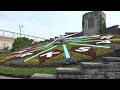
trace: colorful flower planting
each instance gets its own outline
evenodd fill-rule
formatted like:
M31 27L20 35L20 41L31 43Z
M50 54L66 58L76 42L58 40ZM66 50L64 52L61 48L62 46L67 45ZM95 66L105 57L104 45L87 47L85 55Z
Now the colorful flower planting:
M54 50L44 53L43 54L38 56L40 64L44 63L46 61L51 58L56 56L62 53L63 53L63 51L55 49L56 50ZM52 56L50 58L49 55L46 54L51 54ZM56 52L56 53L55 54L55 52ZM48 56L48 57L47 58L47 56Z
M11 63L14 63L14 64L18 62L19 63L19 60L23 60L34 55L42 51L40 50L32 52L32 54L29 55L27 55L23 57L19 57L21 55L25 54L26 52L23 53L22 54L15 54L11 56L11 57L3 61L3 62L0 62L4 64L9 63L11 64ZM16 60L18 60L16 61ZM16 62L14 63L14 62Z
M49 59L50 60L46 60L43 64L42 62L41 66L56 66L61 65L61 62L65 59L65 55L66 54L62 53L61 54Z
M84 46L75 46L73 47L72 47L70 51L75 52L77 52L85 55L92 56L90 57L95 58L96 57L96 53L94 49L92 47L87 51L83 52L79 52L75 50L78 49Z
M23 65L32 66L40 65L39 64L39 60L37 56L36 58L35 58L31 60L29 60L23 63Z
M92 57L81 53L75 52L70 52L70 56L71 54L72 58L75 58L78 62L87 60L88 61L92 59Z
M107 55L115 50L109 47L113 46L117 46L116 45L120 46L120 39L119 41L120 35L109 35L106 36L104 35L99 36L96 36L95 38L91 37L87 38L86 37L82 38L73 39L72 42L67 42L69 43L64 44L66 46L64 47L63 48L63 44L55 45L50 45L49 47L49 42L47 46L48 47L43 47L47 45L42 45L42 48L40 45L38 46L26 48L25 50L17 51L18 52L13 52L9 54L5 55L1 57L0 64L8 65L25 66L57 66L62 65L63 62L68 60L69 63L71 61L69 60L77 61L77 63L81 62L82 61L87 61L92 60L98 57L101 57ZM69 52L69 58L67 58L65 53L65 47L66 49L68 54ZM74 44L71 44L72 43Z

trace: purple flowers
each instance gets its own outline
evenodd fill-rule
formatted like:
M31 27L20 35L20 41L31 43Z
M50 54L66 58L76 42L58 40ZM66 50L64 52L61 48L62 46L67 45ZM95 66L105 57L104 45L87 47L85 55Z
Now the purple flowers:
M14 60L10 63L13 65L20 65L24 63L24 60L20 60L22 59L18 60Z

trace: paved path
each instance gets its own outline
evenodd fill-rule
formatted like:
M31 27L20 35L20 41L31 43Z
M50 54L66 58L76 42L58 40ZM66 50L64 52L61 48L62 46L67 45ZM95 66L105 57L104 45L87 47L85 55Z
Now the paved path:
M4 76L0 75L0 79L23 79L21 78L17 78Z

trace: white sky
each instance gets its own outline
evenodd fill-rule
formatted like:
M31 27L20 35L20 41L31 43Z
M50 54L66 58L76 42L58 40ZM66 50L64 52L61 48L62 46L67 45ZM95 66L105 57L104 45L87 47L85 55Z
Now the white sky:
M23 25L22 33L25 34L41 37L46 38L54 38L55 36L64 35L66 31L67 32L81 32L82 30L82 16L85 12L86 13L91 11L0 11L0 29L9 31L18 32L19 34L19 25ZM115 25L120 25L120 11L103 11L106 15L107 28L108 27Z

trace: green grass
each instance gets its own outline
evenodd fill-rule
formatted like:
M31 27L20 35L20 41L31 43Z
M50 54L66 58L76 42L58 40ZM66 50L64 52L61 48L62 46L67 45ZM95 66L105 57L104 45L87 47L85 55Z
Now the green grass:
M37 73L44 74L56 74L56 68L20 68L6 67L0 66L0 75L10 76L24 78L30 78L33 74ZM74 65L72 66L64 66L64 68L80 68L80 65Z
M11 76L18 77L25 77L30 78L31 76L32 75L36 73L47 74L55 74L56 73L56 69L54 68L18 68L8 67L4 67L0 66L0 74L3 75Z
M63 46L62 45L58 45L58 46L53 49L53 50L56 49L63 50Z
M3 52L2 48L1 50L0 48L0 52Z

